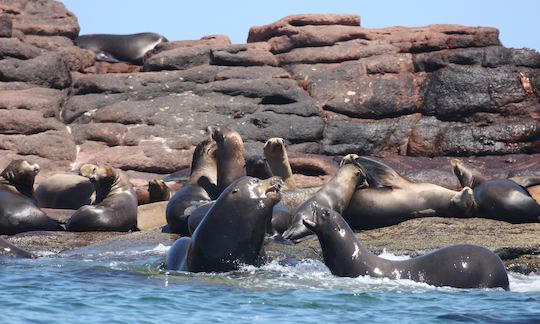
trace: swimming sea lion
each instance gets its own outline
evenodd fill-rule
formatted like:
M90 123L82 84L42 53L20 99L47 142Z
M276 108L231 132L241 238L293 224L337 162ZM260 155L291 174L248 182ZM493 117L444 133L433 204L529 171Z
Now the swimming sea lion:
M13 160L0 174L0 189L9 190L13 192L19 193L28 198L35 203L36 201L34 197L34 183L36 175L40 172L40 168L38 164L32 164L25 160L19 160Z
M378 228L397 224L410 219L422 217L469 217L474 202L472 189L465 187L459 192L429 183L413 183L404 178L389 166L370 158L350 155L344 158L344 162L359 163L366 172L369 187L360 189L355 192L343 214L344 219L349 223L350 227L356 230L362 230Z
M82 35L76 38L75 42L79 47L93 51L96 55L96 60L103 61L114 63L121 61L137 64L141 64L144 56L147 52L151 50L160 43L169 41L164 36L154 33L138 33L127 35L101 34L96 34Z
M0 238L0 254L3 254L13 256L19 258L35 258L36 256L29 252L20 248L19 248L2 238Z
M269 165L273 175L278 176L282 178L285 184L287 189L291 189L296 188L296 184L293 175L291 166L289 162L288 155L282 138L276 138L269 138L264 145L263 149L265 158Z
M481 246L467 244L453 245L436 250L422 256L400 261L389 260L378 257L365 248L340 214L332 210L313 203L312 208L312 216L303 220L305 226L317 235L322 249L324 262L334 275L342 277L356 277L360 276L383 277L394 279L408 279L436 286L449 286L459 288L498 288L509 289L509 280L504 264L496 254Z
M166 269L196 272L221 272L235 270L242 264L254 265L259 266L263 261L264 256L263 245L267 221L271 216L272 208L280 199L280 189L283 183L278 177L262 180L246 176L239 179L226 188L206 215L191 237L182 237L173 244L166 257Z
M243 142L241 136L236 131L222 127L209 127L212 139L216 142L217 146L216 150L217 172L217 187L214 193L209 193L212 199L216 199L221 193L227 187L236 180L246 175L245 169L244 150Z
M167 206L166 213L167 223L171 232L177 233L188 237L191 233L188 227L188 219L192 209L186 212L186 209L193 205L211 200L209 195L200 183L203 182L215 186L217 182L216 147L216 142L211 139L207 139L199 143L196 147L193 154L190 177L186 184L172 196Z
M94 187L88 178L79 175L71 174L56 174L41 182L36 189L35 194L38 204L42 208L71 209L77 209L82 206L91 204L94 197Z
M367 177L357 164L344 164L338 170L332 179L326 184L311 198L298 207L294 214L290 227L283 234L283 238L297 242L308 235L313 233L305 227L302 220L312 215L311 208L311 203L316 202L322 206L326 207L341 213L348 205L358 185L363 185Z
M96 197L94 205L89 205L79 208L72 216L67 223L66 230L79 232L86 231L128 231L136 229L137 215L137 199L136 194L131 184L125 175L118 169L108 166L99 167L94 165L84 165L81 169L81 174L88 177L94 184L96 193Z
M527 189L526 185L535 186L536 182L523 179L520 181L526 186L523 186L510 179L498 179L488 180L481 175L476 171L468 168L459 160L455 159L451 161L453 171L456 176L462 185L470 185L473 190L474 205L472 215L478 217L500 220L512 223L527 223L540 221L540 205L531 195Z

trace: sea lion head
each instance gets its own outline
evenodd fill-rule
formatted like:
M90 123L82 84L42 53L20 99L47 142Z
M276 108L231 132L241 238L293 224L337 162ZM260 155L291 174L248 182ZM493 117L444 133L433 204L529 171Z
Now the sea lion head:
M225 127L210 126L208 129L211 135L211 138L217 143L218 149L222 147L227 147L231 149L237 149L243 152L243 141L239 133L231 129Z
M118 176L118 173L115 168L108 166L99 166L91 164L84 164L80 169L80 175L88 178L92 183L97 184L101 186L112 186L112 185Z
M325 234L336 233L343 237L344 237L345 233L345 222L339 213L333 210L322 206L315 201L310 204L311 209L311 213L310 217L304 217L302 220L303 223L309 230L318 235L325 233Z
M153 179L148 182L149 201L151 202L166 201L170 199L170 190L166 183L161 179Z
M285 150L285 146L283 138L275 137L267 140L263 148L264 154L266 157L275 156L281 156Z
M356 189L360 189L369 187L368 178L368 174L367 174L359 160L361 158L355 154L349 154L344 156L340 163L340 168L343 168L344 166L349 164L355 166L358 170L352 174L356 178L357 184Z
M211 165L215 168L216 166L216 157L215 152L217 147L215 141L211 139L206 139L196 145L193 155L191 169L192 175L194 171L207 167Z
M0 175L5 179L11 184L17 186L15 185L33 186L35 177L39 172L40 168L38 164L32 164L25 160L14 160L4 169Z
M260 202L257 204L261 205L261 202L272 206L281 200L281 190L283 186L283 181L278 177L273 177L264 180L248 176L244 176L236 181L228 187L222 195L227 193L232 201L249 199L250 200Z
M267 179L273 176L268 163L265 158L259 155L255 154L250 157L250 158L246 160L246 164L245 166L247 175L261 179Z

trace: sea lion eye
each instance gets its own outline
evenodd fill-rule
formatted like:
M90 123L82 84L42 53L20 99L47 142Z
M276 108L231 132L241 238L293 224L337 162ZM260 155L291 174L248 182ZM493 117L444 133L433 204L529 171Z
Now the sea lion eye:
M240 191L238 190L240 189L236 188L232 190L232 194L234 194Z

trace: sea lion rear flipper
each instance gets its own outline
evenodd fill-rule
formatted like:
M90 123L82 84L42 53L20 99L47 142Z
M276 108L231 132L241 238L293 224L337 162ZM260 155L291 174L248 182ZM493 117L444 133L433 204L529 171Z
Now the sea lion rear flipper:
M114 57L114 56L107 52L101 51L96 53L96 60L101 61L103 61L111 63L119 63L120 61Z
M389 166L381 162L365 157L358 157L357 161L362 167L365 171L368 178L368 181L371 187L399 188L407 185L407 184L411 182L404 178L400 175L393 169Z
M510 180L523 187L526 188L533 186L540 185L540 177L514 177L510 178Z

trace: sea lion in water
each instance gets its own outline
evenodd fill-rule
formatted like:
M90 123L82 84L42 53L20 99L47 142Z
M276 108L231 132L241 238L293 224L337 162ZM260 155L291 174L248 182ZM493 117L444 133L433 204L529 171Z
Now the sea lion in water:
M38 164L32 164L25 160L18 159L11 162L9 164L0 174L0 189L8 190L17 193L19 193L31 200L32 202L36 203L34 195L34 183L36 175L40 172L40 168Z
M366 176L357 164L352 164L348 163L341 166L331 180L327 183L311 198L298 207L294 214L290 227L283 234L283 238L298 242L307 236L313 233L303 225L303 219L312 215L311 206L312 202L316 202L322 206L326 207L341 213L348 205L358 185L365 185Z
M144 56L147 52L151 50L160 43L169 41L164 36L154 33L139 33L127 35L101 34L96 34L82 35L76 38L75 42L79 47L93 51L96 55L96 59L100 61L104 61L112 63L116 63L120 61L137 64L141 64Z
M0 254L3 254L13 256L19 258L35 258L36 256L29 252L18 247L14 245L2 238L0 238Z
M264 258L263 245L268 219L271 215L272 208L280 199L280 189L283 182L277 177L264 180L246 176L239 179L226 188L206 215L191 237L182 237L173 244L166 257L166 269L196 272L221 272L235 270L242 264L254 265L258 266L262 263Z
M43 208L70 209L77 209L82 206L92 204L94 197L94 187L88 178L73 174L55 174L39 184L35 191L35 196L39 206Z
M136 229L137 215L137 196L131 184L125 175L119 170L109 166L83 165L80 172L83 176L87 176L94 184L96 193L95 205L89 205L79 208L71 217L67 223L66 230L79 232L86 231L128 231Z
M322 249L324 262L334 275L342 277L356 277L361 276L382 277L394 279L408 279L436 286L447 286L459 288L498 288L509 289L509 280L504 264L496 254L485 248L477 245L463 244L448 246L414 258L398 261L383 259L373 254L363 246L345 220L337 212L313 203L312 208L312 216L303 220L305 226L317 235Z
M369 187L357 190L343 214L344 219L349 223L350 227L356 230L364 230L384 227L397 224L410 219L422 217L469 217L473 204L473 191L467 186L460 191L456 191L433 184L427 183L413 183L404 178L389 166L370 158L353 155L344 157L344 163L358 163L366 173L368 180Z
M198 144L194 151L192 161L190 178L183 187L174 194L167 205L166 214L167 223L171 232L177 233L187 237L191 233L188 227L188 218L192 209L186 212L189 207L202 202L210 201L210 197L206 190L200 184L200 182L205 182L214 186L217 182L217 167L215 154L216 148L216 143L211 139L206 139Z
M540 205L532 196L526 186L535 186L540 184L540 178L523 178L519 181L522 185L511 179L498 179L488 180L478 172L468 168L460 160L454 159L451 161L453 173L455 174L462 186L465 185L472 187L474 202L472 215L478 217L500 220L512 223L527 223L540 221Z
M266 141L263 148L264 156L269 165L273 175L281 177L285 183L286 189L292 189L296 188L296 183L293 177L292 169L289 161L287 152L282 138L276 138L271 138Z

